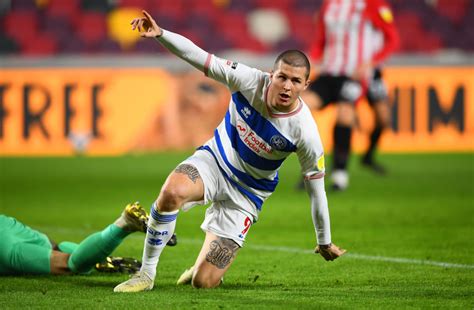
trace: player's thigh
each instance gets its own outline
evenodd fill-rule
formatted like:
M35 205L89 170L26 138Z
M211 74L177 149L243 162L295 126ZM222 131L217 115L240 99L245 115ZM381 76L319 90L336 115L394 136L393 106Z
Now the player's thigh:
M354 126L356 117L355 112L355 108L354 103L346 101L340 101L342 102L337 102L336 106L337 108L336 118L336 122L341 125L346 125L344 126L352 127Z
M391 111L390 106L388 102L388 100L381 100L374 103L373 107L375 114L376 121L380 126L385 127L389 127L391 122Z
M234 260L240 248L238 244L231 239L218 236L210 232L207 232L205 240L195 264L195 269L192 282L194 287L207 288L217 287L221 282L222 278L229 268Z
M161 190L160 195L158 198L158 205L175 205L180 206L186 202L203 200L204 194L204 184L197 169L193 166L188 164L180 164L174 171L170 173ZM172 210L163 210L167 212Z

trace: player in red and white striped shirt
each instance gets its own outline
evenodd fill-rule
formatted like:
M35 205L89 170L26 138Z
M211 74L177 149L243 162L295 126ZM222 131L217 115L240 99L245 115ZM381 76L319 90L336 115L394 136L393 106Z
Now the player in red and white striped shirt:
M311 84L310 89L315 93L306 95L305 101L315 108L322 108L331 103L336 103L338 111L334 133L333 169L332 178L334 189L343 190L348 186L347 164L350 151L350 140L352 128L355 122L355 112L354 105L359 98L364 95L372 79L374 68L380 65L397 46L399 40L390 8L384 0L326 0L322 5L316 27L317 34L310 53L312 61L319 63L319 77Z

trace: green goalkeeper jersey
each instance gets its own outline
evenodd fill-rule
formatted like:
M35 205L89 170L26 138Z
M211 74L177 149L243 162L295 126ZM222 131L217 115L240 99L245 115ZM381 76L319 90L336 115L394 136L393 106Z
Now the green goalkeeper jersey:
M52 248L51 242L46 235L25 225L14 218L3 215L0 215L0 274L18 274L27 271L31 271L31 266L36 266L35 271L39 273L48 273Z

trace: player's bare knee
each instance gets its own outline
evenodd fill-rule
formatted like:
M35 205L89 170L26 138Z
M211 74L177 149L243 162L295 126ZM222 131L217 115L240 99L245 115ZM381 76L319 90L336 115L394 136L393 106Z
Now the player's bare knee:
M157 200L156 206L157 204L158 211L165 212L171 212L179 209L182 205L185 199L183 192L177 187L172 186L168 186L163 188Z
M216 278L209 275L205 275L201 273L196 273L193 277L192 282L192 286L196 288L205 289L214 288L220 285L222 281L221 282L221 278Z

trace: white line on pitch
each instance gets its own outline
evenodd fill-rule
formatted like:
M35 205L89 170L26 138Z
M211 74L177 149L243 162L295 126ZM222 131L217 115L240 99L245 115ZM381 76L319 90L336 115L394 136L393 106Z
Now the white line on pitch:
M392 257L378 256L368 255L353 253L348 253L343 256L355 259L373 261L382 261L386 262L407 264L426 265L448 268L474 269L474 265L462 264L458 264L443 262L432 261L416 259L412 259ZM292 253L307 254L314 254L314 251L305 249L289 247L276 246L256 245L248 244L244 247L254 250ZM203 242L195 239L185 239L180 241L187 243L199 244Z
M440 267L449 268L474 269L474 265L466 264L459 264L426 260L390 257L352 253L348 252L344 257L361 260L374 261L381 261L393 263L423 265L435 266ZM252 250L267 251L306 254L313 254L313 250L299 248L276 246L258 245L246 244L245 247ZM83 234L90 232L90 228L81 229L75 228L56 227L46 226L36 227L43 231L49 232L56 231L54 232L65 233ZM180 238L178 237L178 241L189 244L202 244L203 240L196 239ZM130 238L143 240L143 235L135 234L129 237Z
M392 257L378 256L368 255L353 253L346 253L344 256L355 259L363 260L376 261L382 261L386 262L407 264L428 265L449 268L474 269L474 265L462 264L458 264L443 262L432 261L416 259L412 259ZM248 245L249 248L256 250L273 251L293 253L310 254L315 253L311 250L308 250L296 248L284 247L267 246L261 245Z

